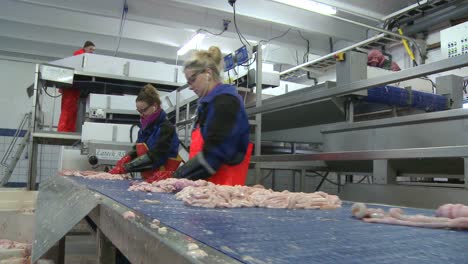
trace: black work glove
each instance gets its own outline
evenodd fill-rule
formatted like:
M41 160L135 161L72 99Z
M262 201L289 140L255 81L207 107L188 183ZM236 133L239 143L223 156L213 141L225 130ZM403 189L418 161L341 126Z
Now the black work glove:
M198 153L198 154L176 170L173 175L174 178L186 178L191 180L195 180L204 179L208 178L216 172L206 161L204 157L202 152Z
M139 172L145 170L152 169L152 161L147 154L140 156L125 164L123 166L127 173L128 172Z

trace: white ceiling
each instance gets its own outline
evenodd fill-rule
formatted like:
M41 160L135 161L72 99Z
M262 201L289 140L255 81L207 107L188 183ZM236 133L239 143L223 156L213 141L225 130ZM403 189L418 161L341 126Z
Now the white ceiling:
M0 11L0 58L22 58L46 61L69 56L87 40L93 41L97 46L96 54L113 55L117 47L123 4L124 0L2 0ZM127 0L128 11L117 56L155 61L164 61L172 63L176 60L176 52L200 27L215 33L222 31L222 19L233 19L233 10L226 0ZM268 0L238 0L236 4L236 19L239 29L247 39L255 41L264 40L280 35L288 29L292 28L286 36L271 41L265 50L266 60L276 63L295 65L297 61L302 62L302 57L306 49L306 41L299 35L298 30L310 43L310 54L323 55L330 52L330 41L335 44L341 42L354 43L366 38L366 28L353 25L325 16L287 6ZM378 25L379 18L416 2L416 0L321 0L336 7L339 11L337 15L374 26ZM227 31L220 36L206 36L201 48L206 48L210 45L219 45L224 52L231 52L241 46L232 21Z

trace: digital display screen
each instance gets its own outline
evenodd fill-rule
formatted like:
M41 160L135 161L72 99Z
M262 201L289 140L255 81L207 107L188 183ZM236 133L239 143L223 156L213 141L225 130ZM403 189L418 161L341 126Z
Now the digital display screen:
M236 61L237 65L240 65L248 61L249 59L249 58L246 46L242 46L242 47L235 51Z
M224 70L225 72L230 70L234 68L235 66L234 59L232 54L229 54L224 57Z

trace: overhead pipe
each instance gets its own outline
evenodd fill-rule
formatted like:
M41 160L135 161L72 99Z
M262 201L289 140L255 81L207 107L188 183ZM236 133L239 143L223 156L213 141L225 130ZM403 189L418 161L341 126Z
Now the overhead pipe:
M426 16L419 19L415 21L413 25L406 27L404 31L406 35L412 35L420 32L426 30L432 26L439 24L445 21L452 19L456 19L465 16L467 16L468 12L468 1L464 1L462 4L458 5L450 6L449 10L445 9Z
M390 31L377 27L358 22L348 19L329 14L322 14L321 12L321 15L333 18L337 20L338 20L352 24L366 28L392 36L398 39L405 39L417 45L417 43L415 39L408 37L404 35L401 35L398 33Z

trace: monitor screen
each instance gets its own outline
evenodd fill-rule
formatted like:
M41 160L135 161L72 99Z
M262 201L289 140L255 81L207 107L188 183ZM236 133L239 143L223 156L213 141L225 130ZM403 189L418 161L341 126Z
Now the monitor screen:
M234 59L232 54L229 54L224 57L224 71L228 71L234 68L235 66Z
M249 58L246 46L242 46L242 47L235 51L236 61L237 65L240 65L248 61L249 59Z

